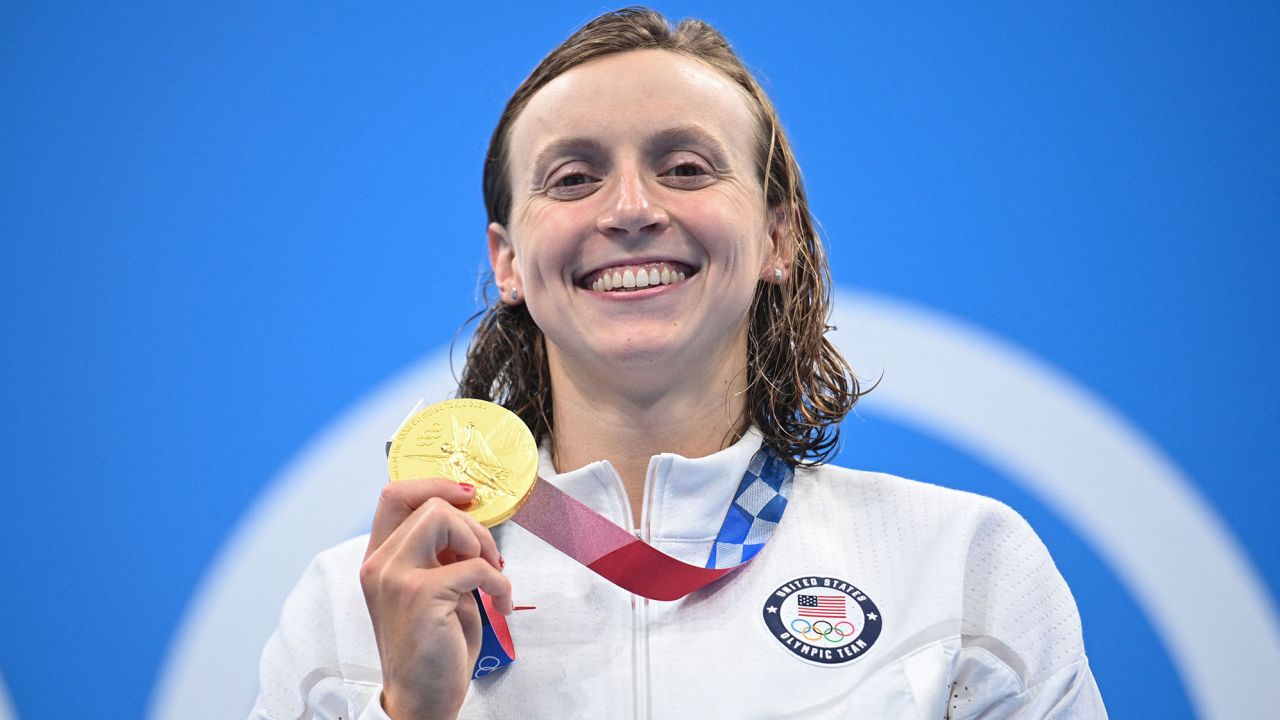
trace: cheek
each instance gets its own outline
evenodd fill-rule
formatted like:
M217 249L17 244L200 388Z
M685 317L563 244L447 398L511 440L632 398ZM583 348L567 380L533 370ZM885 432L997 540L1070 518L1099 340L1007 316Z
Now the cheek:
M752 256L762 250L767 240L767 226L763 217L764 213L755 203L736 194L711 192L691 203L687 208L686 222L690 231L709 245L715 245L715 249L743 258Z
M520 216L518 225L514 226L512 234L518 263L527 281L539 275L558 274L578 247L583 222L563 208L552 207L532 208Z

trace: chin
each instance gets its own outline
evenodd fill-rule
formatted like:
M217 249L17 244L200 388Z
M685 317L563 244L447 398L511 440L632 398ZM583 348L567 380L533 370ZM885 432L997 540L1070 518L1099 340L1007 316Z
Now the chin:
M633 335L620 342L599 347L595 356L608 363L623 364L666 362L674 362L681 359L685 345L672 342L669 337L650 337Z

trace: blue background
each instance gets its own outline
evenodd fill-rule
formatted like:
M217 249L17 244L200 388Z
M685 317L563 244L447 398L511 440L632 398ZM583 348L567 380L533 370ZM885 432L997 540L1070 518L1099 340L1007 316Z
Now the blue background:
M0 274L3 420L0 669L20 717L141 716L185 605L221 543L275 474L315 432L381 380L444 345L474 306L484 254L479 162L503 102L542 55L603 6L570 2L551 10L512 3L471 10L423 3L163 3L0 3ZM671 16L699 15L720 27L770 88L794 142L829 243L836 282L909 300L975 324L1026 348L1105 398L1183 468L1247 549L1274 598L1280 586L1276 471L1280 278L1280 6L1270 3L1153 2L965 5L861 3L840 10L713 2L659 4ZM935 440L885 421L850 422L841 462L976 490L1010 502L1041 532L1078 598L1095 673L1114 717L1191 717L1191 706L1155 632L1109 568L1062 522L1008 478ZM392 329L407 310L424 319L417 334Z

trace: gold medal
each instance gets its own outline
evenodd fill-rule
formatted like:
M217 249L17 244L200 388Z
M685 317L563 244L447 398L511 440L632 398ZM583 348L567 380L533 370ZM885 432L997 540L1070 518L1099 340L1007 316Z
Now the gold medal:
M492 527L506 520L516 512L532 490L537 476L538 452L532 433L517 415L494 403L470 398L440 402L425 408L408 419L394 436L388 455L388 473L391 481L437 477L443 477L475 486L475 499L465 510L486 527Z

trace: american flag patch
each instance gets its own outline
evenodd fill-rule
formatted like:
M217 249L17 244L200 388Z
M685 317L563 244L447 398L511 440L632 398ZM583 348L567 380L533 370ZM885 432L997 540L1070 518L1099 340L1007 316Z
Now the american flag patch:
M833 596L798 594L797 599L798 616L803 617L828 618L846 618L846 595L834 595Z

